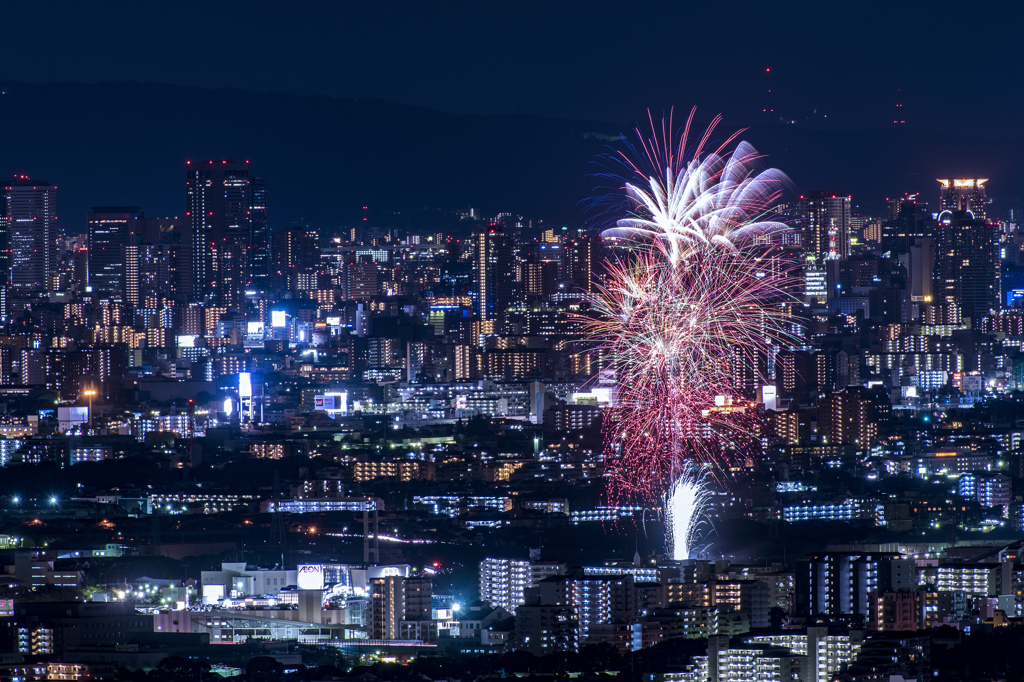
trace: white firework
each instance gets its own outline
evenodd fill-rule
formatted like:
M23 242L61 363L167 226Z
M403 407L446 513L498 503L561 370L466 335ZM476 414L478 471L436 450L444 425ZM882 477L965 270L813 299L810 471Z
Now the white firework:
M665 495L666 532L672 560L684 560L689 559L701 537L701 529L706 520L706 510L710 495L702 476L686 472L675 481Z
M719 248L734 251L750 238L788 228L783 223L766 219L790 180L774 167L763 171L756 166L760 156L748 142L741 142L732 150L727 149L738 133L710 152L704 149L721 117L716 117L695 147L688 150L688 137L694 115L692 111L685 127L680 135L671 130L671 117L666 130L664 121L660 137L652 121L653 136L647 140L637 131L641 143L631 149L638 162L623 154L624 163L634 176L624 183L624 190L632 205L631 217L617 221L617 226L604 231L602 236L630 240L653 240L664 244L672 265L679 265L694 249Z

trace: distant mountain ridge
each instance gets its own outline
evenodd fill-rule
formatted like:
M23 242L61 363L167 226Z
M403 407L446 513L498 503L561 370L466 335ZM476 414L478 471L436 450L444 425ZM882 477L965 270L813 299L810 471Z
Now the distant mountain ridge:
M58 184L58 213L68 230L82 229L90 205L139 205L151 216L178 215L184 211L184 161L212 158L250 159L254 174L269 178L271 227L297 223L330 228L357 220L363 204L382 212L424 207L454 208L474 205L489 211L512 211L560 222L579 223L585 215L580 203L592 194L599 168L592 162L630 126L609 123L552 119L529 115L464 116L381 102L141 83L61 84L32 85L0 82L0 177L22 172ZM767 156L766 162L789 173L799 191L830 189L850 194L866 211L878 213L886 195L918 190L933 204L938 193L935 177L988 176L997 214L1024 204L1024 173L1018 164L1024 145L1021 141L985 141L909 129L874 130L850 135L780 125L751 127L743 136ZM705 122L715 111L702 108L697 117ZM726 135L738 126L726 121L720 130Z

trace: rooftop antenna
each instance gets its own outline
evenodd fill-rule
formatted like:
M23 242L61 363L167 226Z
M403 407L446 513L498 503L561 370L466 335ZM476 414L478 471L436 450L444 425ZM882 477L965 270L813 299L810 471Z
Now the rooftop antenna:
M903 108L903 98L901 88L896 88L896 98L894 110L893 126L902 126L906 124L905 116Z

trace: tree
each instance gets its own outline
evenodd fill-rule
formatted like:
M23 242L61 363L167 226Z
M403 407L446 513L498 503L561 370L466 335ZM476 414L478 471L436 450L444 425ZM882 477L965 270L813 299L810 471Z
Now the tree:
M256 656L248 661L246 668L246 672L247 676L251 682L274 682L272 681L283 679L284 665L271 656Z

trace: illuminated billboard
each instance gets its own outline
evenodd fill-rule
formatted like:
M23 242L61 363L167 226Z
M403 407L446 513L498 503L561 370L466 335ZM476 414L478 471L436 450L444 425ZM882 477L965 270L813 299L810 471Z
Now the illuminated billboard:
M275 310L271 312L271 326L277 328L282 328L287 325L286 316L286 311Z
M89 421L89 408L86 406L74 406L72 407L58 407L58 415L59 427L61 431L69 431Z
M340 412L346 412L348 407L347 398L347 392L332 392L314 396L314 411Z
M251 373L246 372L242 373L239 373L239 398L251 398L253 394L252 391L252 378Z
M322 590L324 587L324 574L322 565L299 565L297 572L297 587L301 590Z

